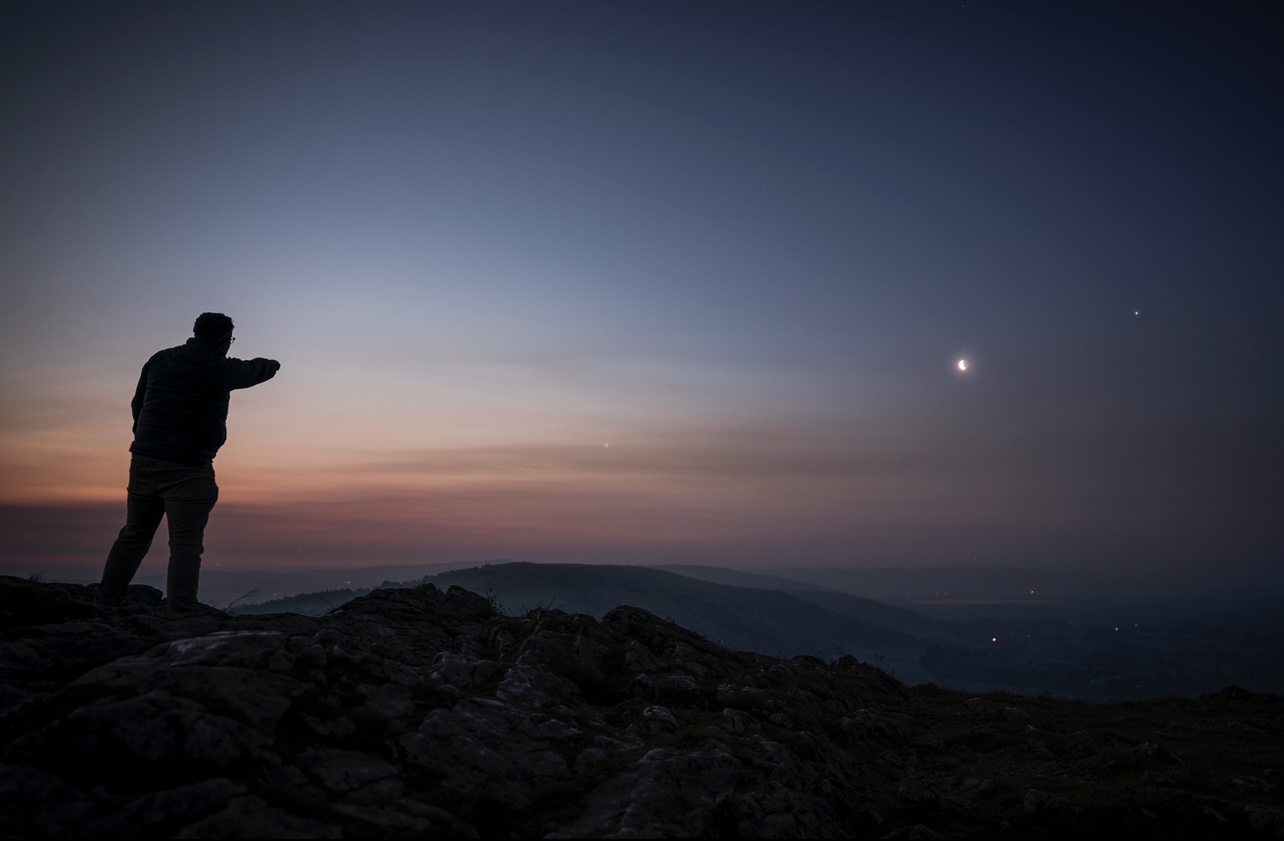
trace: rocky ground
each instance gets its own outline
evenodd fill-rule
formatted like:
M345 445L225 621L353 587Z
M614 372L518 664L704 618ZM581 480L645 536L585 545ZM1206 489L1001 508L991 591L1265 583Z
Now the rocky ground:
M1284 710L1279 699L1232 689L1212 698L1101 706L995 694L977 698L928 687L908 689L886 674L856 660L779 659L728 650L637 608L619 607L600 620L549 609L504 617L485 598L456 587L375 591L322 618L288 614L230 617L213 609L182 618L167 617L157 591L136 586L122 609L95 608L88 588L0 577L0 834L10 837L496 837L1074 837L1099 832L1145 838L1284 837L1280 770L1284 765Z

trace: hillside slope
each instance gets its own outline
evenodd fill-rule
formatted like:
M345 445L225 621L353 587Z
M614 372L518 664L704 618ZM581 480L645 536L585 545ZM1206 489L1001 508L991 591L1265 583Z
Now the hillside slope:
M780 656L807 654L829 658L851 653L866 659L889 649L915 645L919 642L907 634L852 616L841 615L793 595L772 591L714 583L647 567L524 563L514 562L454 570L423 579L443 588L455 585L487 595L508 611L520 614L537 607L551 607L600 617L619 604L634 605L678 623L728 647Z
M720 567L691 565L661 565L653 568L683 576L714 583L740 587L778 591L815 604L838 615L851 617L919 638L936 640L955 638L961 632L956 626L919 612L885 602L859 596L822 586L778 576L744 572Z

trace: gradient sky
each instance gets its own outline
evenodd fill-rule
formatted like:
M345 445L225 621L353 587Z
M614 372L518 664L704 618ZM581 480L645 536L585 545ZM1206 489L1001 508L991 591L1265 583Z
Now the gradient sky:
M766 566L1009 565L1118 570L1270 571L1284 559L1284 155L1279 4L967 3L9 3L0 8L0 394L0 567L16 572L101 561L123 519L133 385L148 355L184 341L200 311L225 311L237 321L236 355L280 359L277 379L233 396L228 441L215 463L223 493L207 536L206 566L292 566L513 559Z

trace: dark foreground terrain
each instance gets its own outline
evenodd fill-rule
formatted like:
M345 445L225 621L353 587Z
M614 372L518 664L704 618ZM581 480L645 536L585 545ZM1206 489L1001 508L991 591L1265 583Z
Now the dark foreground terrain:
M777 658L728 650L637 608L619 607L600 620L550 609L505 617L485 598L456 587L377 590L321 618L286 614L232 617L213 610L179 620L165 616L158 591L138 586L123 609L95 609L87 587L0 577L0 834L9 837L670 837L1081 838L1095 832L1126 838L1284 837L1284 797L1280 794L1284 723L1281 699L1234 689L1203 699L1096 705L1005 695L974 696L928 687L911 689L856 659Z

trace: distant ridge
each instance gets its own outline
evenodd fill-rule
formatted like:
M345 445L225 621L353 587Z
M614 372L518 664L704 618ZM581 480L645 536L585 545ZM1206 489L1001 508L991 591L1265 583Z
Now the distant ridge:
M646 567L527 563L514 562L447 571L424 579L442 589L455 585L486 594L510 612L520 615L534 608L555 608L599 617L621 604L639 607L676 622L728 647L781 656L808 654L828 658L850 653L867 660L887 650L922 646L915 635L851 615L844 615L783 591L710 582L669 571Z
M663 564L665 565L647 565L648 568L656 569L710 582L757 589L769 589L794 592L806 589L823 590L831 588L790 578L709 565Z
M653 568L700 580L733 586L775 590L818 605L839 615L859 619L910 635L931 639L952 639L958 631L954 626L914 610L818 585L777 576L746 572L711 566L664 565Z

